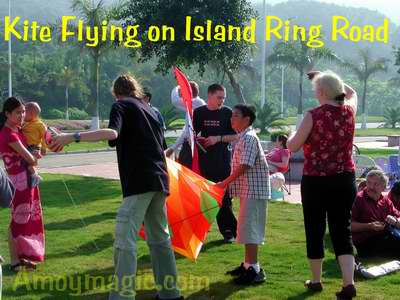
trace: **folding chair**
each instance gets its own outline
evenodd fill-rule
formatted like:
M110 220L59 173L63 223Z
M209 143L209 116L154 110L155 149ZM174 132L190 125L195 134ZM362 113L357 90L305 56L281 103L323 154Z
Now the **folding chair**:
M374 159L374 160L377 166L379 166L385 173L389 173L389 162L388 158L384 157L378 157Z
M375 161L369 157L368 156L358 155L354 155L354 159L356 170L356 178L358 178L369 168L376 167Z
M400 179L400 173L399 156L397 155L390 155L389 158L388 170L389 172L389 182L391 188L393 184L393 183L398 180Z

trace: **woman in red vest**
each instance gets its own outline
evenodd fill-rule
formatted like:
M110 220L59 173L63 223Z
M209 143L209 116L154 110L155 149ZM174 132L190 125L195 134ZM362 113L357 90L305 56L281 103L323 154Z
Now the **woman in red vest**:
M356 296L356 290L354 286L354 262L352 238L350 226L351 222L351 209L357 193L355 182L355 168L352 156L352 150L355 127L355 118L357 106L357 94L352 88L345 84L339 76L331 71L309 73L316 95L320 105L306 113L298 131L288 140L288 147L293 153L303 147L305 160L301 185L301 190L308 257L312 274L312 279L305 282L305 286L312 291L322 291L323 287L321 282L322 264L324 253L324 237L327 221L333 248L342 272L343 284L342 290L336 293L338 299L350 299Z

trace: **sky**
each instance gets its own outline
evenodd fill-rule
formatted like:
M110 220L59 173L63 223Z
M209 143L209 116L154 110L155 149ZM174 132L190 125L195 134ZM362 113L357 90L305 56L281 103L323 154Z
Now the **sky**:
M391 19L394 23L400 24L400 1L396 0L319 0L319 2L324 2L347 6L362 7L368 8L372 10L376 10L384 14ZM269 4L274 4L283 2L287 1L279 0L265 0ZM258 2L262 2L262 0L252 0L252 2L256 3Z

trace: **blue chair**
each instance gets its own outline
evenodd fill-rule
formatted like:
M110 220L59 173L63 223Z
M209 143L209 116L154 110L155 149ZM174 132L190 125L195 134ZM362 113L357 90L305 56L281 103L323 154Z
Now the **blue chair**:
M388 164L389 170L389 179L390 187L392 187L393 183L398 180L400 179L400 173L399 156L397 155L390 155L389 158L389 166Z

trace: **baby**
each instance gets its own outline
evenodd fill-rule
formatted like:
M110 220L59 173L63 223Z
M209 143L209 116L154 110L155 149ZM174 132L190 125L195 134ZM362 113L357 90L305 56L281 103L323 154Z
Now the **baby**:
M46 154L46 145L45 138L47 127L40 118L41 109L38 103L34 102L28 102L25 106L26 111L24 124L22 128L23 133L26 137L28 148L32 155L39 159ZM28 169L30 173L30 179L32 188L33 187L38 185L42 179L39 175L35 167L29 165Z

